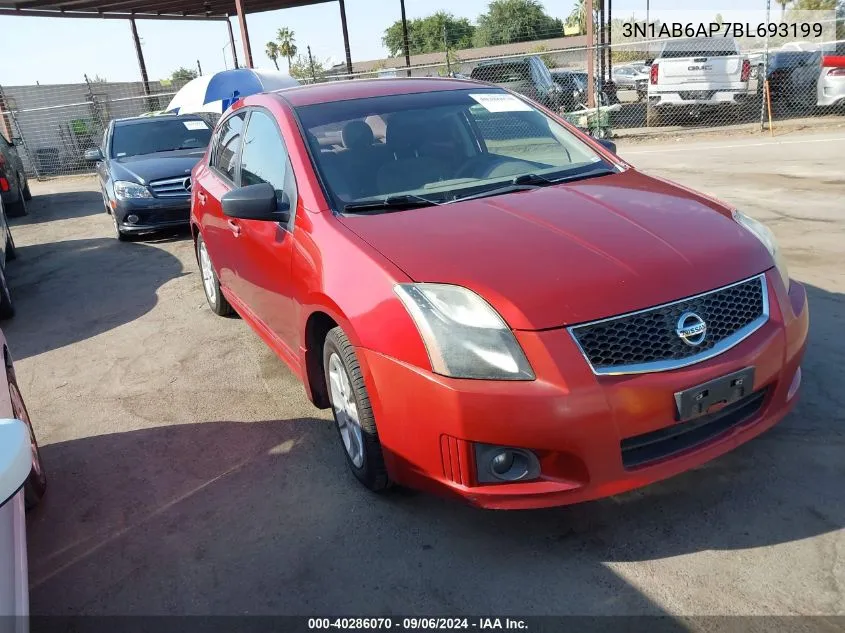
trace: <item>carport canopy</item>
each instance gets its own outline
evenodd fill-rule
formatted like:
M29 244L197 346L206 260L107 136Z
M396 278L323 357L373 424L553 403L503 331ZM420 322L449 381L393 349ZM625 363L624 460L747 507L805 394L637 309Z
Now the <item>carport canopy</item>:
M352 74L352 66L345 7L345 0L11 0L0 0L0 15L15 16L36 16L40 17L126 19L130 21L141 73L144 84L148 83L144 61L134 21L138 19L195 20L223 20L227 22L234 60L236 68L238 63L231 26L230 17L237 15L242 36L242 43L246 66L252 68L253 61L245 17L247 13L252 13L319 4L336 1L339 6L345 49L347 72ZM410 67L404 0L399 0L404 31L406 64Z

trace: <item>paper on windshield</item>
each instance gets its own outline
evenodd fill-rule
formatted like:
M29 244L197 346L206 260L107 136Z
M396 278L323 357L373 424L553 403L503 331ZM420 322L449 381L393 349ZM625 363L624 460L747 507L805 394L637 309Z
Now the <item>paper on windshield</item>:
M513 95L507 94L500 94L487 93L483 94L470 94L469 96L491 113L506 112L532 111L532 108L527 104Z
M203 121L193 120L188 121L183 122L187 130L202 130L209 129L208 125Z

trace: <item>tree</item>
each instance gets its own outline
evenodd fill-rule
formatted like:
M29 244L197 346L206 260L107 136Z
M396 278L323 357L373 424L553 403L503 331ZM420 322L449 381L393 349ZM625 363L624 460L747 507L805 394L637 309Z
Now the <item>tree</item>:
M295 59L290 63L289 70L291 76L297 79L313 80L317 81L325 77L326 71L326 64L317 58L310 58L304 55L297 55Z
M576 0L575 5L566 20L566 25L571 27L573 26L577 26L579 30L579 34L585 34L587 25L586 10L586 5L585 0Z
M792 0L776 0L777 2L781 7L781 21L783 21L785 15L786 7Z
M418 54L442 51L447 48L458 49L471 47L475 27L465 18L455 18L453 14L441 11L424 18L413 19L407 22L409 49L410 54ZM402 25L401 20L394 23L384 31L382 42L392 56L404 55L404 43Z
M279 55L286 58L288 62L289 73L292 75L292 68L291 70L292 59L297 55L298 49L295 42L295 35L293 31L286 27L277 29L276 39Z
M199 75L196 70L190 69L184 67L180 67L171 74L171 81L187 82L195 78Z
M279 48L275 41L268 41L265 46L265 53L273 62L277 70L279 70L278 61L277 61L280 54Z
M488 7L488 11L478 17L474 40L475 46L487 46L563 36L563 21L547 15L538 0L493 0Z

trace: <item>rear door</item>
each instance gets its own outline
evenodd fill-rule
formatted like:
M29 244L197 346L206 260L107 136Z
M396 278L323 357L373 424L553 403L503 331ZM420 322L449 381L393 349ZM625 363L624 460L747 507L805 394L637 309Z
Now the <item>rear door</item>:
M234 268L235 253L239 237L236 222L224 216L220 202L223 195L235 187L246 112L239 111L222 122L213 137L208 164L199 166L195 173L197 177L192 184L192 202L202 235L221 284L231 291L235 289L236 283Z

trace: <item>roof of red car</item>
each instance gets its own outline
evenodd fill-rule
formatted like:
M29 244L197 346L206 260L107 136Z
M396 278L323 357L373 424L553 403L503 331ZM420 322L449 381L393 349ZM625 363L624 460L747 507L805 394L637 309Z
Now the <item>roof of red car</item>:
M476 86L487 86L487 84L469 80L438 78L382 78L378 79L362 79L328 82L285 89L274 92L294 106L304 106L320 103L390 95L441 91L467 89Z

